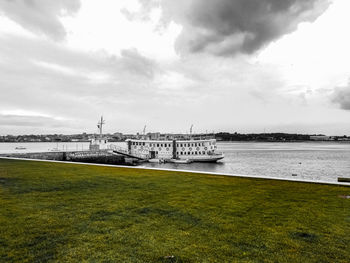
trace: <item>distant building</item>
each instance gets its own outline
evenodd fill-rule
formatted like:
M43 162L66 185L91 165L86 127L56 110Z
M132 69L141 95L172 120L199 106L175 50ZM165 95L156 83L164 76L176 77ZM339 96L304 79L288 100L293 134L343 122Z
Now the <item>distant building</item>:
M155 132L153 133L147 133L147 137L151 140L159 140L160 136L160 132Z
M114 138L112 139L122 140L123 138L123 133L118 132L114 132L116 133L113 133L112 137Z
M331 136L321 135L311 135L310 138L310 140L319 141L327 141L332 140L332 137Z

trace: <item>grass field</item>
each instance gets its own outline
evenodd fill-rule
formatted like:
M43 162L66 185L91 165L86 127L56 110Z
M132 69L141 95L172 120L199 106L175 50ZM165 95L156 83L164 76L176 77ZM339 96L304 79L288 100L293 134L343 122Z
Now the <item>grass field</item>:
M350 187L258 179L254 179L189 173L55 163L7 160L0 160L0 262L273 262L350 262L350 200L343 197L350 195Z

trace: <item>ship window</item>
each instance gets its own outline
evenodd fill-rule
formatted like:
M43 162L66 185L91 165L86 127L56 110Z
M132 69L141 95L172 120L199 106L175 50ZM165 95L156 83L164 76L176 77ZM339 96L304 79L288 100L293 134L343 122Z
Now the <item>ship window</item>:
M145 142L143 142L143 145L145 145Z
M205 151L202 151L202 154L205 154Z
M188 155L190 155L190 152L188 152Z
M159 147L159 144L157 142L157 147Z

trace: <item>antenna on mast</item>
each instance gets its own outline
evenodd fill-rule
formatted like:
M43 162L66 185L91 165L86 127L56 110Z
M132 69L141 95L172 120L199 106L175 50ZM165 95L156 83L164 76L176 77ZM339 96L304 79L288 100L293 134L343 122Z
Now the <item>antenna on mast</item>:
M192 124L190 128L190 138L192 138L192 136L193 124Z
M143 135L145 135L146 131L146 126L147 128L146 124L143 129Z

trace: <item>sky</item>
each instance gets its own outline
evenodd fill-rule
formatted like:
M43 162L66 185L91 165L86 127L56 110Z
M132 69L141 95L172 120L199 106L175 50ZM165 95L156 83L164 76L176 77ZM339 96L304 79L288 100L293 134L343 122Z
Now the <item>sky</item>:
M188 133L192 123L194 133L218 131L248 133L278 132L338 135L350 135L350 36L348 32L350 0L176 0L0 0L0 135L13 134L40 134L96 132L98 119L102 114L106 120L105 132L138 133L147 125L146 132L161 132Z

